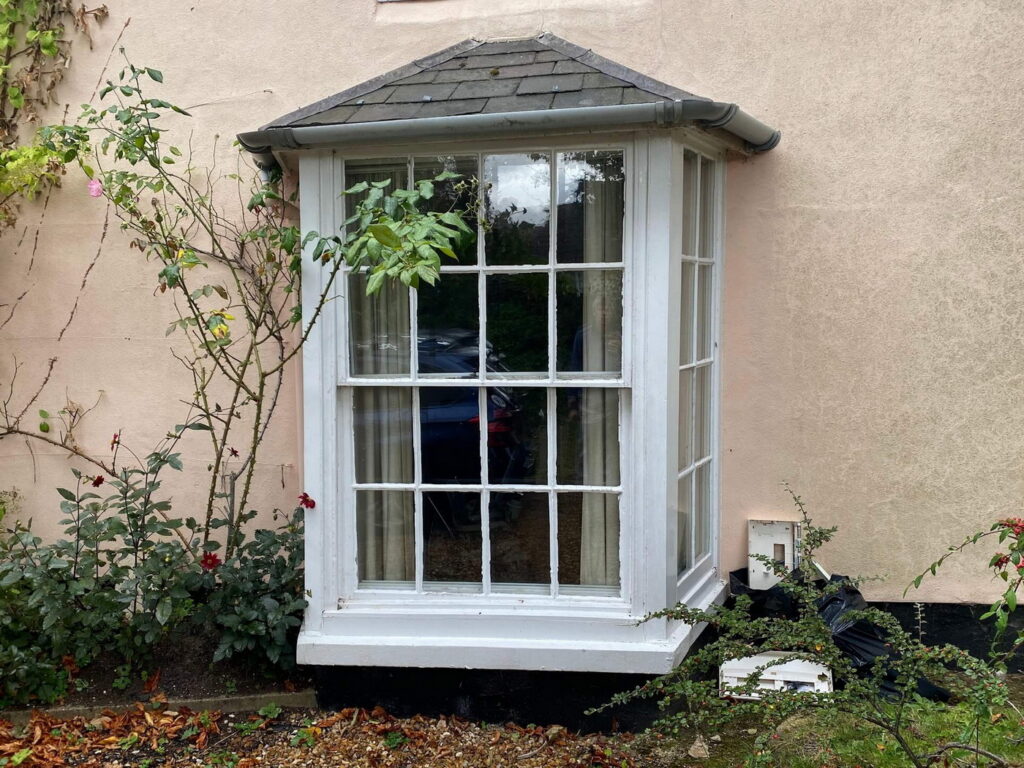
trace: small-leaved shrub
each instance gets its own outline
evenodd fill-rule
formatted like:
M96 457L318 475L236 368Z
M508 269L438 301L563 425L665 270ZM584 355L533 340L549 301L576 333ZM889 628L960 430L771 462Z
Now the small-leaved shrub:
M222 545L212 538L203 545L199 522L171 517L170 503L158 497L161 471L181 468L172 436L162 450L148 456L140 469L123 469L117 478L89 477L74 469L75 489L59 489L64 537L47 544L32 532L31 521L0 527L0 707L56 700L67 692L70 674L106 653L119 660L123 685L146 662L155 646L179 626L201 631L218 640L214 662L243 653L253 664L286 669L294 667L294 637L306 604L303 593L301 508L291 515L274 514L282 522L276 530L257 529L248 538L239 524L234 527L234 552L225 562L215 553ZM256 513L250 511L240 523L250 522Z
M911 765L923 768L939 760L986 754L973 737L954 743L936 743L914 726L922 714L940 706L923 698L918 691L923 680L944 687L972 713L972 728L966 736L977 735L982 724L988 724L993 707L1007 703L1006 689L988 665L954 646L927 646L902 628L892 614L870 608L840 614L844 626L875 627L887 651L867 664L856 664L833 639L833 627L819 611L853 584L848 580L822 580L814 565L815 551L830 540L837 529L814 526L798 496L792 496L803 518L800 566L792 575L770 558L762 558L782 579L780 587L792 608L783 615L753 611L751 597L740 594L731 605L698 610L681 605L649 616L696 625L706 623L715 635L708 644L687 656L673 671L614 698L606 707L639 699L656 698L665 712L656 727L667 733L695 732L707 737L739 722L758 722L754 751L746 760L749 766L775 765L773 753L780 724L799 715L812 715L825 721L837 717L853 718L864 729L892 741ZM835 691L763 690L756 701L743 698L754 691L763 673L769 668L797 658L817 662L831 669ZM769 651L782 652L783 656L755 668L747 681L720 693L717 674L720 663Z

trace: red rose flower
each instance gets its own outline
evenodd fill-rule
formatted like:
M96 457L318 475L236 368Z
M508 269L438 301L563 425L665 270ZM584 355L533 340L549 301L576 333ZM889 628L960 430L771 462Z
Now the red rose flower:
M307 509L314 509L316 505L315 501L305 492L298 497L301 506Z
M104 483L105 479L103 475L97 475L91 482L92 487L99 487Z
M205 552L199 563L203 569L207 571L212 571L223 563L221 559L215 552Z

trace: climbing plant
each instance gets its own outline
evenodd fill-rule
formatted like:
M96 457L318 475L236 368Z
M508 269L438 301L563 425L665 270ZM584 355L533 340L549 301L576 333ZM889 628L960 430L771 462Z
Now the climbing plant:
M70 64L71 30L77 31L91 43L89 22L103 20L108 15L106 6L87 9L83 4L76 8L70 0L0 0L0 228L11 226L16 221L18 201L35 197L41 190L58 182L62 169L62 157L28 135L29 127L38 122L41 109L55 102L56 91Z

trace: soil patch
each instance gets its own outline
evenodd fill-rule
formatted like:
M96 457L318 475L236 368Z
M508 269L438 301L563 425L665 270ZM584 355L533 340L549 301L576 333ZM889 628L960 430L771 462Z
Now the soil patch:
M171 699L190 699L229 695L247 695L300 690L311 686L311 675L300 667L288 673L260 667L244 656L212 663L217 641L211 637L182 632L174 635L158 645L149 661L129 675L121 666L120 659L115 655L102 656L78 673L69 693L61 703L68 706L94 706L127 707L138 701L147 701L157 689Z

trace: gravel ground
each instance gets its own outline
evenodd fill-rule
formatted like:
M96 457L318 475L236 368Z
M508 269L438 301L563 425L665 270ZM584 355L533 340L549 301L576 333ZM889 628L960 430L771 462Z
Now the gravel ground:
M109 712L88 722L81 718L60 722L37 712L28 726L18 729L0 721L0 759L7 758L10 766L78 766L93 768L149 768L200 766L211 768L253 768L260 766L375 768L552 768L574 766L629 768L637 765L628 753L630 734L610 736L572 733L559 726L531 727L477 723L455 718L393 718L382 710L346 709L336 713L296 710L247 715L227 715L168 710L155 702L122 712Z

